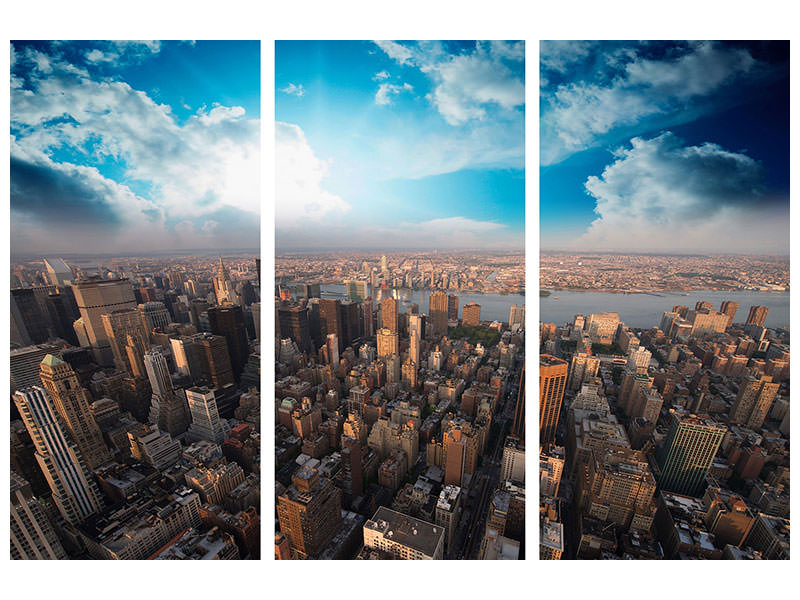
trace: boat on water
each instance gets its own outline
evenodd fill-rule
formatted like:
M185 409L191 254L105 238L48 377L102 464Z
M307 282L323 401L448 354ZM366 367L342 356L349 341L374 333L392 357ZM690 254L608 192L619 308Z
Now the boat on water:
M558 296L554 296L553 299L554 300L558 300L559 298Z

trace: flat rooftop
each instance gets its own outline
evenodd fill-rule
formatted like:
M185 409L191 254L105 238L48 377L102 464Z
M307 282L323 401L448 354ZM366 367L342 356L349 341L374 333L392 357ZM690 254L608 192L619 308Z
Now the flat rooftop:
M442 527L409 516L381 506L372 518L365 523L364 527L381 533L384 538L418 551L432 557L443 537L444 531Z

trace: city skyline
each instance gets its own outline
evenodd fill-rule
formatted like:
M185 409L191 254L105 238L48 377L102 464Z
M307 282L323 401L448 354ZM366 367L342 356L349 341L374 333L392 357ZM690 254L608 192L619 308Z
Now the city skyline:
M293 248L465 248L501 249L524 247L524 42L297 42L276 42L275 99L277 179L276 248Z
M118 253L135 252L144 247L150 252L259 247L260 109L260 54L258 41L136 42L11 42L11 244L13 254L43 254L100 253L111 248Z
M788 217L788 121L789 83L788 42L571 42L541 42L540 201L541 248L547 250L774 254L789 255Z

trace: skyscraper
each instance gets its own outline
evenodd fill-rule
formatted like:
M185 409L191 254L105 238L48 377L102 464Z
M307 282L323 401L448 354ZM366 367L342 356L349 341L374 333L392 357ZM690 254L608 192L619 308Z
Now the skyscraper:
M332 334L336 334L339 346L338 350L341 352L344 348L342 344L342 327L340 309L338 300L330 299L319 299L320 334L323 340Z
M68 433L79 449L91 470L111 460L112 455L103 440L102 432L95 421L90 409L90 398L88 393L81 385L75 372L70 365L52 354L47 354L40 366L40 376L42 384L49 396Z
M74 282L72 287L88 343L92 349L96 361L103 366L110 366L114 364L114 356L101 316L119 310L135 308L137 305L132 286L128 279L106 279L94 278L86 280Z
M767 316L769 312L769 307L765 306L751 306L749 312L745 325L758 325L763 327L765 323Z
M239 298L234 289L234 285L224 264L220 254L217 275L213 280L215 296L216 296L218 305L227 302L235 304L239 304Z
M226 386L234 383L234 377L227 342L224 336L208 334L204 334L198 339L197 343L200 348L201 362L201 367L202 373L215 389L221 389Z
M58 560L68 558L59 540L38 499L34 497L30 484L11 470L10 528L11 548L11 560Z
M278 312L280 332L279 333L282 339L289 338L294 340L301 352L309 352L311 348L308 314L308 307L303 307L299 305L293 306L279 306Z
M278 499L277 511L280 529L289 539L294 553L301 558L316 558L328 544L342 525L341 504L342 491L333 485L332 481L325 477L320 477L316 468L303 466L293 474L292 484Z
M517 330L525 328L525 305L519 306L515 304L510 307L509 322L509 327L513 332Z
M542 354L540 358L540 446L548 446L554 443L557 429L561 406L565 390L568 370L568 362L550 355Z
M394 333L399 333L399 322L398 303L393 297L384 297L381 301L381 309L382 327L388 329Z
M732 324L739 306L738 302L730 301L722 301L719 313L720 312L728 316L728 328Z
M102 499L88 466L76 444L71 441L61 424L51 400L43 388L35 386L15 393L14 401L31 438L34 444L36 460L51 490L53 500L60 513L69 523L77 525L90 515L102 509Z
M206 387L194 387L186 390L186 397L191 417L191 423L186 437L192 441L205 440L221 444L229 437L231 429L227 420L220 418L216 402L214 391Z
M706 416L690 415L681 415L672 408L670 412L671 424L659 466L661 471L659 482L661 488L679 494L696 496L702 493L706 476L716 455L718 449L726 432L725 426L710 419Z
M218 306L207 309L211 333L225 337L227 343L230 362L234 377L238 382L248 358L249 350L248 340L242 307L228 304L223 306Z
M731 408L730 417L732 421L745 424L749 428L757 431L762 427L763 422L771 407L780 386L779 382L774 384L771 376L761 376L758 380L750 375L740 384L740 388Z
M465 326L478 326L480 322L481 305L474 302L470 302L463 306L462 315L462 324Z
M454 294L448 294L447 299L447 305L448 321L458 321L458 296Z
M144 376L143 354L150 348L149 336L143 315L139 310L131 308L114 310L109 313L101 315L101 320L113 354L115 366L119 370L135 376Z
M435 291L431 293L429 301L429 309L433 334L436 336L444 335L447 331L448 323L448 297L446 293L441 291Z
M73 276L72 269L60 258L44 258L43 261L47 278L51 285L60 286L71 283Z
M387 328L384 328L377 331L377 356L380 358L384 358L399 353L399 335Z
M525 440L525 367L523 363L516 403L514 413L514 420L512 425L511 434L519 440L524 446Z
M144 354L144 364L153 393L149 418L150 422L157 424L160 429L167 432L174 437L183 433L189 425L189 417L185 398L183 390L174 390L166 358L158 348L153 348Z

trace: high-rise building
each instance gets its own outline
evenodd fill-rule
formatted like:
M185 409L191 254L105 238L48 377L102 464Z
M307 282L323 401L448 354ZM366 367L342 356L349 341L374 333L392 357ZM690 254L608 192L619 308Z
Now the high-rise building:
M385 358L399 353L399 335L387 328L383 328L377 331L377 354L378 358Z
M540 446L548 446L555 442L557 428L566 385L568 370L568 362L550 355L542 354L540 358L540 441Z
M135 308L114 310L101 316L101 318L108 342L112 351L116 368L134 376L145 376L143 361L144 354L150 347L149 336L142 313Z
M345 348L342 344L342 327L340 305L338 300L324 298L319 300L319 308L320 330L322 339L326 339L329 335L334 334L337 336L338 350L340 353Z
M66 285L71 283L74 276L72 270L62 258L44 258L43 260L46 276L50 285L61 286Z
M768 413L777 394L780 384L773 382L773 378L769 375L758 378L748 376L740 385L738 393L733 403L730 413L730 417L732 421L745 424L748 428L758 431L762 427L764 419Z
M215 296L216 296L218 305L226 302L234 304L238 304L240 300L234 289L234 285L224 264L220 254L217 276L213 279Z
M373 314L373 305L371 297L368 297L361 302L361 320L363 336L365 338L371 338L375 333Z
M11 560L59 560L68 558L58 538L39 501L33 494L30 483L11 470L10 520Z
M749 312L745 325L753 325L764 326L769 311L769 307L765 306L751 306Z
M17 288L11 290L10 306L11 310L11 342L21 346L26 346L45 342L49 338L46 316L42 311L32 288Z
M525 328L525 305L519 306L515 304L510 307L509 322L509 327L513 332Z
M172 320L166 305L162 302L147 302L138 305L138 309L143 318L143 322L148 333L150 333L155 329L165 330Z
M62 427L52 402L44 388L34 386L15 393L14 401L35 447L35 456L41 470L51 490L53 501L61 514L70 524L78 524L89 516L102 508L102 499L88 466L76 444L70 440Z
M293 474L292 483L278 498L277 509L280 531L288 537L294 554L300 558L316 558L328 544L341 527L342 520L341 511L341 490L333 485L332 481L326 477L320 477L318 470L312 467L302 466Z
M512 425L511 434L518 439L524 444L525 438L525 366L523 364L515 406L513 423Z
M345 348L351 345L361 337L361 312L358 304L349 300L345 300L339 303L340 319L343 339L341 339L342 348Z
M502 460L501 479L512 481L524 484L525 480L525 455L524 442L512 436L508 436L504 444Z
M567 383L567 391L574 392L578 391L584 383L587 383L597 376L600 363L599 359L589 354L577 352L572 356L570 365Z
M131 455L137 460L147 464L160 471L167 469L176 463L181 458L182 448L180 442L171 438L169 433L159 430L157 425L153 424L148 426L142 425L127 433L130 446Z
M453 294L448 294L447 301L448 321L458 321L458 296Z
M410 337L416 332L419 340L425 339L425 316L417 313L411 313L408 318L408 332Z
M369 282L357 280L345 280L345 286L349 299L355 303L361 302L369 296Z
M474 302L470 302L463 306L462 315L462 324L465 326L470 326L474 327L479 325L480 323L481 305Z
M200 349L202 375L211 383L214 389L221 389L226 386L234 383L234 377L226 338L222 336L209 334L204 334L196 341Z
M205 440L216 443L221 444L229 437L231 430L228 420L220 418L217 406L214 391L206 387L193 387L185 391L191 419L191 423L186 436L191 442Z
M732 301L722 301L719 313L720 312L727 315L728 319L727 326L730 327L734 319L739 306L738 302Z
M158 425L161 430L168 432L171 436L176 437L186 431L189 421L185 398L183 390L174 390L166 358L159 348L153 348L144 354L144 364L153 393L149 421Z
M297 345L301 352L309 352L311 349L311 344L308 313L308 307L303 307L299 305L293 306L282 306L278 308L278 312L280 332L281 339L291 338Z
M226 339L231 367L236 382L240 377L248 358L249 352L248 340L242 307L235 305L228 304L207 309L211 333L222 336Z
M431 293L429 301L429 309L431 324L433 335L438 336L444 335L447 331L448 323L448 297L446 293L441 291L435 291Z
M112 454L104 443L102 433L95 421L90 409L90 398L88 393L81 385L75 372L70 365L52 354L48 354L43 360L40 366L40 376L42 384L46 391L72 440L77 446L90 469L94 469L111 460Z
M382 327L389 330L395 334L399 333L399 322L398 301L391 297L384 297L381 301L381 319Z
M114 355L101 316L117 310L131 309L136 308L137 304L133 291L133 287L128 279L106 279L95 278L74 282L72 288L80 315L80 319L89 345L92 349L96 361L103 366L110 366L114 364Z
M396 559L411 560L442 560L444 551L444 539L445 527L414 518L381 506L371 519L367 520L363 528L364 547L388 553Z
M670 408L671 426L664 446L660 464L661 475L659 481L660 487L665 490L680 494L696 496L702 493L706 476L716 455L718 449L726 432L725 426L701 415L682 415Z

